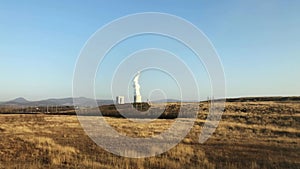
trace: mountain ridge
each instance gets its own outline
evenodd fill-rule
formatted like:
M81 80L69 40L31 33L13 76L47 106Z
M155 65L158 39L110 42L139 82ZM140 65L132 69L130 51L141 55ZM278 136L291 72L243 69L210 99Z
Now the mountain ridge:
M87 98L83 97L74 98L70 97L64 98L52 98L43 100L33 101L29 101L26 99L22 97L18 97L18 98L8 101L4 102L0 102L0 105L5 106L73 106L74 101L74 99L77 105L89 106L93 106L94 104L94 99ZM113 100L97 100L95 101L99 104L97 105L113 104Z
M75 99L76 105L89 106L93 106L95 102L95 100L90 98L83 97L71 98L73 97L61 98L52 98L36 101L30 101L26 99L23 97L19 97L9 101L2 101L0 102L0 106L73 106L74 101ZM226 102L244 102L263 101L300 101L300 96L269 96L263 97L259 96L257 97L242 97L230 98L226 98ZM200 102L198 101L181 101L177 99L160 99L162 100L157 100L151 101L152 103L173 102ZM102 99L96 101L99 106L103 105L107 105L114 104L114 100ZM216 101L221 99L215 99Z

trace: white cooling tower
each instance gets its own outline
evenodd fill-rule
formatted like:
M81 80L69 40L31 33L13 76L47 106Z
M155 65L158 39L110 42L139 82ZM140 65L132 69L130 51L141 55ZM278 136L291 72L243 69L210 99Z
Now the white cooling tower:
M141 103L142 102L141 95L135 95L134 98L134 103Z

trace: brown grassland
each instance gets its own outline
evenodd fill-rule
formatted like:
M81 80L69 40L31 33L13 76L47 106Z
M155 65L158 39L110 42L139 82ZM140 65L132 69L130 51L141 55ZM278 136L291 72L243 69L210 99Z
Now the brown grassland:
M208 141L203 144L198 143L198 138L208 113L209 104L204 102L199 104L200 110L196 121L192 129L182 142L170 150L158 156L146 158L134 159L121 157L110 153L98 146L86 135L77 119L76 115L19 114L0 114L0 168L18 168L22 169L47 168L121 168L129 169L150 168L193 168L197 169L204 168L248 168L252 169L259 168L300 168L300 101L255 101L241 102L237 101L235 102L227 102L225 110L220 123L215 132ZM130 122L130 120L121 118L104 117L116 130L124 134L134 137L148 137L161 132L170 126L174 120L172 119L158 119L152 122L148 125L141 125Z

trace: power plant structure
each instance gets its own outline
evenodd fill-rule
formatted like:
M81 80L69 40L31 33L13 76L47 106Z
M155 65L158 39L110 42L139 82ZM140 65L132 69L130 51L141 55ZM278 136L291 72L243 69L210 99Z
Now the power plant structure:
M135 95L134 98L134 103L141 103L142 102L141 99L141 95Z
M134 94L134 103L140 103L142 102L142 98L140 93L140 89L139 80L140 72L138 72L136 76L135 76L133 81L134 83L133 82Z
M123 96L117 96L116 99L117 104L125 104L125 97Z

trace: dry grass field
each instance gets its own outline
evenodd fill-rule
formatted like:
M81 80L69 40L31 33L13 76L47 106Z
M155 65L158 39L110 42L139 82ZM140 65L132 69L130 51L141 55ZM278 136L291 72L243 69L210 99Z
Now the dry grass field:
M201 103L198 117L191 131L181 143L167 152L155 157L136 159L124 158L107 152L97 145L85 134L78 121L75 115L18 114L0 114L0 169L15 168L25 169L42 168L122 168L128 169L151 168L231 168L248 168L252 169L261 168L300 168L300 102L296 101L255 101L241 102L237 101L235 102L227 102L225 110L218 128L209 140L203 144L198 143L198 137L201 131L202 126L208 113L209 103ZM126 135L134 137L149 137L163 131L171 125L174 119L158 119L152 122L148 125L140 125L131 122L127 119L120 118L104 117L116 130Z

